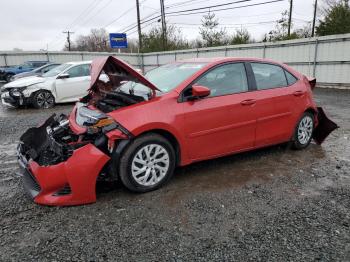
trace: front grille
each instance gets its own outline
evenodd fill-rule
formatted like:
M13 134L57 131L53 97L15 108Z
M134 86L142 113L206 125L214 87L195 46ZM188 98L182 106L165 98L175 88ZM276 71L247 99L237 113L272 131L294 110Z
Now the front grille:
M36 197L36 195L38 195L41 190L41 188L39 184L33 175L27 170L25 170L23 176L23 180L24 186L26 190L32 198Z

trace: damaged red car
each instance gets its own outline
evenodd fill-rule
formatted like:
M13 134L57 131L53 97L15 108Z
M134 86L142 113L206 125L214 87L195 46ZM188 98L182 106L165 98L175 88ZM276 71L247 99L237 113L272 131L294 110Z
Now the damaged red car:
M286 65L268 60L245 58L209 58L185 60L172 63L153 69L143 76L122 61L111 56L94 59L91 68L91 84L88 95L79 101L69 115L53 115L40 126L28 130L21 136L18 151L19 162L23 172L24 186L36 203L46 205L78 205L96 202L96 181L101 180L119 180L130 190L136 192L147 192L158 188L165 184L172 176L176 167L187 165L191 163L286 142L290 142L295 149L302 149L308 146L312 138L319 144L338 126L328 119L321 108L317 107L312 97L312 90L315 85L315 79L309 79Z

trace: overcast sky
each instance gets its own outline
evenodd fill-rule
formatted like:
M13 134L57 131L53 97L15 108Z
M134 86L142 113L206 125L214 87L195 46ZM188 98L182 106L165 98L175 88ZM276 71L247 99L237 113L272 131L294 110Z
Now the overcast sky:
M81 34L87 34L91 28L98 28L105 27L108 32L122 32L127 26L136 24L136 15L135 0L25 0L20 1L2 1L0 16L0 50L12 50L16 48L33 51L43 49L48 46L49 50L62 50L67 37L61 32L68 30L73 31L72 39ZM255 40L261 40L264 34L270 31L274 25L272 21L279 19L282 11L289 9L289 0L251 7L215 12L220 24L230 33L242 26L248 30ZM171 24L176 24L182 31L184 36L189 39L198 38L198 29L203 13L185 16L168 16L166 20ZM301 27L312 20L314 0L294 0L293 21L296 27ZM181 3L183 4L167 8L165 12L170 12L238 1L239 0L165 0L165 5L170 6ZM141 19L159 11L159 0L140 0L141 6ZM269 1L270 0L251 0L243 3L222 7L226 8ZM130 30L127 38L137 38L137 32ZM148 24L143 30L147 31L153 24ZM153 25L159 23L155 20ZM123 14L125 15L117 20Z

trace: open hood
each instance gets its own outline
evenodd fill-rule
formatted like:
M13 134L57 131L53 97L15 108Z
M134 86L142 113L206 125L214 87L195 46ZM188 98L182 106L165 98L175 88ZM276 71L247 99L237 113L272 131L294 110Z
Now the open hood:
M137 71L121 60L115 57L111 56L104 57L99 57L93 60L91 66L91 76L90 91L99 91L99 86L97 83L102 72L104 72L111 80L116 78L120 81L132 81L143 84L153 90L153 94L158 88L154 85L143 76L137 72Z

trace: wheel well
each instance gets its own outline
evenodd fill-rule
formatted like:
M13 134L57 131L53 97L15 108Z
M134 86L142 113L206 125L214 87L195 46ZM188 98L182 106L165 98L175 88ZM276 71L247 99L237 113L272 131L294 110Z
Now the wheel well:
M155 133L160 135L167 139L170 142L174 149L176 154L176 165L179 165L181 158L181 151L180 146L175 136L171 133L165 130L161 129L153 129L155 130L150 130L139 135L143 135L149 133Z
M317 121L317 111L313 108L307 108L309 109L305 110L305 114L307 112L312 114L314 118L314 121Z
M305 112L308 112L314 115L314 117L317 113L317 111L313 108L307 108L309 109L305 110Z

